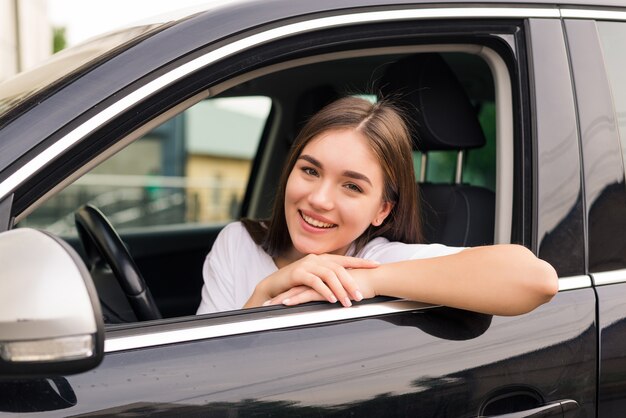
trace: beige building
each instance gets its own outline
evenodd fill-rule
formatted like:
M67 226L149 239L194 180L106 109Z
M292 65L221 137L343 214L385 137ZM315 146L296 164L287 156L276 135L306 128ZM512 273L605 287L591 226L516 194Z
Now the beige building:
M0 82L20 72L36 66L52 54L52 30L47 13L47 0L0 0Z

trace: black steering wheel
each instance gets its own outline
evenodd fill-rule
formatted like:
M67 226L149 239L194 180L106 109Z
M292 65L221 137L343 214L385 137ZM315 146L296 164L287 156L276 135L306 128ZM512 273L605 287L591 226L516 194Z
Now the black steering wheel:
M104 263L108 265L116 278L136 317L140 321L158 319L163 318L139 270L123 242L101 211L90 205L83 205L75 213L75 221L79 236L86 252L87 264L90 271L101 268Z

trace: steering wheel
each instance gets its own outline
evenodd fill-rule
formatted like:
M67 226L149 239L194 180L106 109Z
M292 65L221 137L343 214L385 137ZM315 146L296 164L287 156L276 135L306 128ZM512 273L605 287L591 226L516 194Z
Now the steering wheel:
M102 212L92 205L83 205L75 213L75 221L79 236L86 253L88 267L91 271L106 262L116 278L134 313L139 321L158 319L163 318L140 272L122 240Z

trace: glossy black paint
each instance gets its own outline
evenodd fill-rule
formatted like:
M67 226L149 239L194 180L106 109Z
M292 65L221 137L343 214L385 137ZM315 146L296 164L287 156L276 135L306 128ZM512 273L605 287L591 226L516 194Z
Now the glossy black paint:
M601 307L599 324L600 336L600 376L598 392L598 416L621 416L626 408L626 383L623 377L626 372L626 344L623 339L626 332L626 315L624 315L624 298L626 298L626 284L623 283L597 287L598 299Z
M584 258L583 197L581 185L581 168L576 115L571 81L564 74L569 74L569 65L564 37L560 20L529 19L529 36L532 43L530 58L532 69L532 92L534 96L533 108L535 137L533 153L536 166L533 181L535 209L535 224L533 241L540 257L550 262L561 276L585 274Z
M585 189L588 227L588 267L590 272L603 272L622 269L626 266L626 217L623 212L626 207L626 190L619 138L609 81L602 57L602 50L595 22L570 20L565 22L570 49L579 114L585 173ZM622 284L597 286L599 326L599 344L600 350L598 398L598 416L620 416L626 406L626 385L622 381L626 368L626 341L623 337L626 330L626 314L623 309L626 285ZM626 280L626 273L612 273L621 275L621 280Z
M570 20L565 22L570 48L579 114L585 173L585 189L589 236L589 271L594 272L608 271L626 267L626 219L623 215L623 209L626 205L626 190L619 138L609 82L602 58L602 50L594 22Z
M552 303L521 317L494 317L446 308L436 308L363 320L245 335L109 354L99 368L91 372L65 378L79 402L57 413L49 412L45 416L92 414L148 413L255 416L370 416L470 417L508 412L515 406L526 409L575 396L581 415L593 416L595 409L595 334L593 290L561 292ZM262 314L241 315L242 321ZM212 323L208 317L195 325Z

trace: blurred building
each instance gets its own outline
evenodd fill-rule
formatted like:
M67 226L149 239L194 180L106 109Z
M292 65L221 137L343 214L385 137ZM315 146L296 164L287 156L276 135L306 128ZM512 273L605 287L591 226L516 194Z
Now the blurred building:
M0 0L0 81L4 80L21 71L32 68L52 54L52 30L47 13L47 0Z

